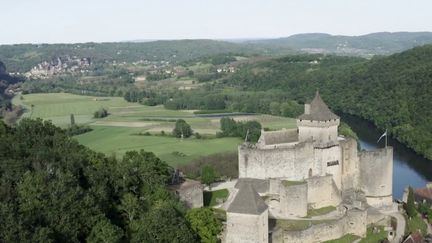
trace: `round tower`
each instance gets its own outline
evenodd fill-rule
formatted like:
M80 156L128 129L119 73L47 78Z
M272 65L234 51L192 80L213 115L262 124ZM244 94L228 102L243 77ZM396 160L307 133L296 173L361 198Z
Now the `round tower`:
M340 123L340 118L331 111L321 98L317 90L315 97L309 104L305 104L305 109L304 114L300 115L297 119L297 123L299 135L299 141L305 141L310 140L314 141L314 144L318 146L329 146L337 144L338 132L338 127Z

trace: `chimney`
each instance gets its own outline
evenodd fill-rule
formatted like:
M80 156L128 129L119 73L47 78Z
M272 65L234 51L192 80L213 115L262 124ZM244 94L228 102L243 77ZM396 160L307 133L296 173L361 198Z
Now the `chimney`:
M310 104L305 104L304 107L304 114L310 114Z

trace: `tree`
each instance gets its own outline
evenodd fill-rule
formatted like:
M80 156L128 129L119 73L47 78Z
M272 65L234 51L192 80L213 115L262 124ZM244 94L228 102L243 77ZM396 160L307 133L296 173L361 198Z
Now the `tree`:
M139 200L136 197L136 196L131 193L125 193L121 199L121 203L119 207L119 208L124 214L128 221L131 222L136 218L138 217L142 208L139 204Z
M241 137L245 140L247 135L247 141L252 142L257 142L261 134L261 128L262 128L260 123L256 121L240 122L236 122L234 119L225 117L226 118L221 118L220 122L222 131L219 135L224 136Z
M136 228L133 232L131 238L131 242L146 242L150 243L157 242L165 242L182 243L197 242L197 235L189 228L185 219L173 206L165 202L157 206L147 214L139 220L135 222Z
M82 242L86 240L90 242L172 242L196 242L195 235L186 222L183 208L177 198L166 187L174 170L152 153L141 151L126 152L121 160L91 151L67 135L65 130L55 126L51 122L24 118L14 127L8 127L0 120L0 242ZM139 235L145 236L136 238L135 233L139 229ZM166 220L158 224L161 218Z
M71 127L75 126L75 121L74 114L70 114L70 119Z
M412 187L409 187L408 191L408 195L406 207L406 211L409 217L411 218L416 216L417 215L417 211L415 207L415 202L414 195Z
M188 211L186 215L187 220L191 226L192 230L196 232L200 238L202 243L217 243L218 241L217 235L221 232L222 228L222 224L215 216L213 212L210 208L196 208Z
M224 118L221 118L220 122L222 134L224 136L238 136L237 123L233 118L226 117L222 117Z
M175 128L173 130L173 136L180 138L186 138L190 137L193 133L193 132L189 124L188 124L182 119L178 119L175 124Z
M103 219L98 222L92 229L88 238L87 237L87 242L92 243L112 243L121 242L121 240L123 236L123 232L121 228L117 226L112 224L108 219Z
M201 173L201 182L204 184L209 185L217 179L217 177L216 173L214 169L211 165L206 165L202 168Z
M269 106L270 112L270 114L277 116L281 114L281 112L280 103L278 102L271 102Z
M245 123L241 123L241 125L239 125L239 130L242 138L245 139L250 142L257 142L261 134L261 128L262 128L260 123L256 121L249 121Z
M108 116L108 111L104 108L100 108L100 109L94 112L94 118L103 118L107 116Z

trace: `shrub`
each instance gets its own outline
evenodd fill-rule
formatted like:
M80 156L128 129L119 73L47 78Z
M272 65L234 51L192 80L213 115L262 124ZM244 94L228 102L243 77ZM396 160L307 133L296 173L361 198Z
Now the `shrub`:
M108 111L104 108L100 108L100 109L94 112L94 118L103 118L108 116Z
M201 176L202 168L207 165L209 165L215 170L216 174L220 177L237 178L238 176L238 156L236 152L232 152L228 153L222 153L205 156L199 158L194 160L190 163L178 166L179 170L186 174L187 177L196 179Z
M214 169L211 165L205 165L201 170L201 182L204 184L209 185L214 182L215 182L218 176L217 175Z
M407 215L411 218L416 216L417 215L417 211L415 207L415 204L414 195L412 187L409 187L408 197L407 200L406 209Z

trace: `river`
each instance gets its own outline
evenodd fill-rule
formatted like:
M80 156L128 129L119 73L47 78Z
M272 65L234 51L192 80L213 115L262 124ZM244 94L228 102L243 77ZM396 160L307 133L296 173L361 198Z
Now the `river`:
M404 188L410 185L414 188L424 187L428 181L432 181L432 161L426 159L397 141L390 138L388 138L388 146L393 146L394 150L393 179L393 195L395 199L401 199ZM342 115L342 121L346 122L359 137L361 149L372 150L380 147L384 147L384 140L383 138L378 145L377 141L382 134L383 132L378 130L372 123L357 117L348 115Z

